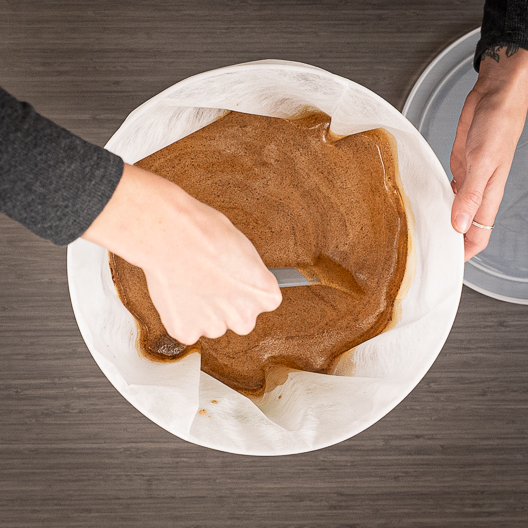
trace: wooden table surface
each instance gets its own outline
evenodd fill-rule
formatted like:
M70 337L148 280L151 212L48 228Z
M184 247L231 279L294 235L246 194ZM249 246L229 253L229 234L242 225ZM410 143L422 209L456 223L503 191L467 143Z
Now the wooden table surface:
M528 307L497 301L464 288L458 315L442 353L422 382L396 409L360 435L327 449L291 457L265 458L236 456L191 445L159 428L127 403L100 372L81 337L70 305L66 275L66 248L52 246L0 214L0 527L177 527L202 528L241 527L333 528L382 527L524 527L528 525L528 443L527 432L528 376ZM444 47L481 23L482 0L321 1L269 0L145 1L0 0L0 84L19 98L31 102L41 113L89 140L103 146L127 115L141 103L182 78L217 67L259 59L276 58L306 62L359 82L401 109L417 76Z

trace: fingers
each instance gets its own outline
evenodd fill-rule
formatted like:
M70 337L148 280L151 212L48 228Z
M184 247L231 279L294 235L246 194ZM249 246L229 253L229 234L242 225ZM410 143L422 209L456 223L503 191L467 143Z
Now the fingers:
M213 339L219 338L225 334L228 329L239 335L247 335L251 333L255 327L259 313L255 310L243 312L234 312L230 314L228 318L215 315L205 316L200 317L199 323L195 320L186 321L178 320L162 320L163 323L169 335L181 343L189 346L195 343L202 337Z
M457 188L464 183L466 172L466 147L467 139L473 120L475 110L478 100L476 93L472 91L467 97L457 126L456 135L450 159L450 166L453 177L452 187L455 194L457 193Z
M505 111L502 97L486 95L473 90L466 100L457 129L457 133L451 157L451 168L454 180L451 184L455 196L452 208L451 221L455 230L464 234L465 254L466 261L487 247L491 234L491 230L475 226L473 222L486 226L493 226L504 192L506 182L517 143L517 117L514 113Z
M472 116L464 111L472 108L472 104L466 103L460 121L451 160L454 179L453 187L455 194L451 216L452 224L456 231L464 234L468 232L478 212L478 222L485 225L492 225L496 215L501 201L508 172L509 166L503 170L503 163L500 143L494 135L489 133L489 123L479 123L479 116L475 116L468 130L466 121ZM482 240L490 237L488 232L486 237L479 236Z
M466 262L475 256L487 247L491 234L491 230L484 230L476 226L472 225L470 229L464 237L464 261Z
M277 309L280 305L282 301L282 295L276 279L272 273L265 269L265 278L263 283L265 290L260 293L260 301L258 305L252 303L245 306L240 306L236 313L232 317L228 325L229 329L240 335L248 335L255 328L258 316L264 312L271 312Z
M473 221L485 226L493 226L504 193L504 189L509 169L501 166L497 167L491 175L487 174L492 163L482 154L479 158L473 159L469 155L467 164L468 168L465 180L461 186L457 180L455 185L456 193L452 208L452 226L459 232L464 234L465 252L465 260L468 260L487 247L491 234L491 229L487 229L474 225Z
M525 50L510 57L503 48L500 52L502 61L485 61L480 69L478 80L465 102L458 125L451 158L451 170L455 181L451 184L455 195L451 218L454 229L464 234L466 261L484 249L489 241L492 230L480 227L472 222L487 226L493 226L503 195L506 182L518 141L524 127L528 105L528 93L525 88L528 77L528 54Z
M257 318L260 313L253 309L248 308L248 309L239 311L232 314L228 323L228 328L234 332L239 335L247 335L251 333L255 327L257 322Z
M146 271L147 284L152 301L168 334L181 343L188 346L195 343L202 337L215 339L224 335L228 329L240 335L248 335L255 328L258 316L262 313L276 310L283 298L274 275L262 265L262 270L256 269L256 285L238 291L233 287L229 287L229 292L213 293L199 295L197 289L186 293L179 291L177 295L173 295L164 278ZM206 286L206 292L213 292L213 288Z
M160 315L162 322L168 334L181 343L188 346L195 344L200 338L205 337L214 339L223 336L227 330L227 324L222 320L215 316L211 317L203 317L198 321L188 321L181 317L177 318L171 317L173 313L162 310L164 315Z
M465 247L465 262L486 248L489 242L492 231L481 226L493 227L494 223L504 192L507 174L501 176L501 170L499 167L489 180L483 190L479 188L482 182L476 184L472 179L467 179L465 184L455 198L457 202L453 204L455 215L465 213L457 213L459 208L468 212L471 218L471 223L465 233L464 241ZM478 208L472 209L475 202L475 197L479 196L482 191L482 199ZM473 221L479 224L475 225Z
M198 339L203 336L204 337L215 339L224 335L227 330L227 325L225 321L221 319L214 319L208 323L204 328L204 330L200 333L203 335L198 336Z

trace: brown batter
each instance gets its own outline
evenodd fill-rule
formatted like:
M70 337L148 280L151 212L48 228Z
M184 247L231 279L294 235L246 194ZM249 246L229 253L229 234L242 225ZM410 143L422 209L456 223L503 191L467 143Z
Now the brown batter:
M140 324L140 349L149 357L168 360L180 358L190 350L201 350L201 369L243 394L259 395L265 388L267 370L280 367L328 374L339 355L384 331L393 316L395 300L403 280L408 252L408 226L398 181L395 141L386 131L379 129L331 141L328 133L330 118L322 113L298 120L286 120L231 112L221 119L140 161L137 165L173 181L197 199L223 212L252 242L268 267L295 267L307 274L314 272L325 284L282 289L283 302L275 312L260 314L255 330L249 336L239 336L230 331L218 339L201 338L194 347L186 347L168 336L149 297L143 271L111 254L111 267L120 298Z

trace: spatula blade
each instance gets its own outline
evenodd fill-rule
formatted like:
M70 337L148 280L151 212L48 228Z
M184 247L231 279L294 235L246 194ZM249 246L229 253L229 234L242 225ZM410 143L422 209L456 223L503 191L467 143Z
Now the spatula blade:
M310 281L295 268L268 268L273 273L277 280L280 288L286 287L307 286L312 284L320 282L314 277L312 281Z

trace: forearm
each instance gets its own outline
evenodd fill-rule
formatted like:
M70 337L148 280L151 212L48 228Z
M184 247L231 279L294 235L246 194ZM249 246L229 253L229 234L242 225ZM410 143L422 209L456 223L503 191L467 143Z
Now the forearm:
M184 228L185 214L189 208L189 204L193 199L178 186L154 174L131 165L125 164L123 175L112 197L99 215L81 237L100 245L124 258L131 263L140 267L146 267L151 256L162 249L163 240L157 240L169 231L176 233ZM177 236L174 241L177 245Z
M484 54L481 59L479 75L475 88L481 92L495 92L502 91L508 98L512 106L523 106L528 107L528 50L520 48L513 51L507 46L502 46Z
M38 235L60 245L64 245L78 238L99 214L112 195L123 173L123 162L119 157L102 148L87 142L37 113L29 104L21 102L0 88L0 211L17 221Z
M152 300L168 332L183 343L192 345L200 336L219 337L229 328L241 335L252 331L260 312L274 310L281 303L281 294L275 277L267 270L253 245L223 214L193 198L176 185L156 175L131 165L125 165L119 157L78 137L41 116L28 104L19 102L0 88L0 211L18 221L37 234L57 244L66 244L81 236L117 254L144 271Z

